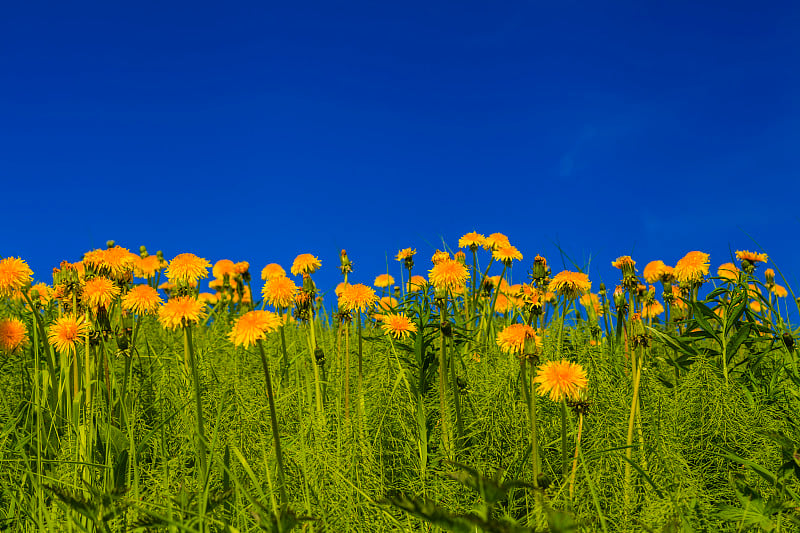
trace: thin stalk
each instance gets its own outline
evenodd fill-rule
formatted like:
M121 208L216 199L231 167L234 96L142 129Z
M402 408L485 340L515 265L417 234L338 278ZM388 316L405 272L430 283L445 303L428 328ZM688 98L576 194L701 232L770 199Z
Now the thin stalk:
M567 447L567 410L566 399L562 397L561 404L561 443L562 447L561 451L562 467L562 476L566 479L569 469Z
M270 412L271 424L275 448L276 457L278 465L278 473L279 489L282 505L285 506L288 502L286 490L282 451L280 441L275 403L268 364L262 341L258 340L257 342L259 349L264 372Z
M191 326L185 324L183 328L184 336L184 351L185 357L190 363L194 392L196 412L196 418L198 438L197 446L201 472L201 486L205 486L208 473L206 451L206 444L204 432L204 422L201 393L200 388L198 367L194 352L191 333Z
M439 386L440 406L442 437L443 449L445 457L449 460L454 460L452 437L450 433L450 413L446 395L447 387L446 340L443 330L447 320L447 303L445 296L445 301L441 308L440 327L439 373Z
M529 380L527 373L527 366L528 362L526 358L520 359L520 368L523 393L527 404L530 427L530 438L533 485L538 488L539 467L538 444L538 438L536 418L536 402L535 393L533 389L533 374ZM532 369L534 369L532 361Z
M576 445L574 455L572 468L569 483L569 492L570 500L573 496L574 486L576 474L578 459L580 451L580 447L584 417L582 411L579 415L578 428L576 441Z

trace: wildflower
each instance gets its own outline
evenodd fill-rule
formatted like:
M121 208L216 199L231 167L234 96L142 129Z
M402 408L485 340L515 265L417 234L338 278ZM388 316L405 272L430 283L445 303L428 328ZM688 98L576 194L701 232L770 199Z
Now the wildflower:
M175 257L169 264L166 270L167 279L172 282L178 284L186 284L191 285L199 280L208 277L208 270L211 266L207 260L190 253L182 253Z
M246 313L237 320L228 336L231 342L236 346L243 346L246 348L256 343L256 341L265 339L267 334L278 329L282 321L279 316L272 312L259 310L254 310Z
M44 283L38 283L33 285L32 285L28 292L29 296L34 300L34 294L38 295L39 298L44 304L49 303L53 296L53 289Z
M550 361L540 366L537 375L533 381L539 384L537 392L542 395L547 394L554 401L565 399L576 401L580 399L580 393L588 388L588 381L586 372L581 365L565 360L560 361Z
M741 261L749 261L750 263L767 262L768 258L767 254L763 253L759 253L747 251L736 251L735 254L736 258Z
M311 254L304 253L306 254L301 254L296 257L290 270L292 275L311 274L321 267L321 264L320 260Z
M91 308L96 309L101 307L108 308L113 300L120 294L120 289L114 282L107 278L103 277L95 277L84 284L82 300Z
M20 289L31 281L33 272L22 258L8 257L0 260L0 295L9 296L15 291Z
M161 297L156 290L148 285L139 284L133 287L122 299L122 305L123 309L129 310L136 314L150 314L155 313L163 302Z
M270 263L263 268L261 274L262 280L269 280L276 277L282 277L286 276L285 270L278 264L274 263Z
M396 258L397 261L404 261L411 258L412 256L416 254L416 249L406 248L402 249L397 253Z
M653 300L653 302L645 303L642 308L642 316L646 318L652 318L657 316L663 313L664 309L663 305L657 300Z
M219 300L218 294L214 294L207 292L202 292L198 294L198 299L202 302L209 305L215 305Z
M398 339L408 337L413 332L417 331L416 325L407 317L402 313L398 314L388 314L383 317L383 323L381 327L387 335L389 334Z
M23 345L27 338L27 329L24 323L17 318L0 319L0 349L10 354L19 347Z
M390 286L394 284L395 280L391 275L387 274L381 274L375 278L374 285L380 288L385 288Z
M497 334L496 342L500 348L504 353L521 354L524 352L526 341L532 339L538 345L542 344L539 338L535 333L534 328L526 324L511 324Z
M342 293L345 287L350 284L345 282L341 282L335 287L334 292L337 297L337 298L341 298Z
M459 248L468 248L474 252L480 247L484 245L486 238L484 235L478 233L473 231L464 235L459 239L458 244Z
M677 281L684 285L699 284L704 282L703 276L708 275L709 271L709 254L698 251L690 251L683 258L679 260L674 268L673 273Z
M386 296L382 297L377 301L376 306L381 309L385 311L389 311L397 306L398 302L395 298Z
M422 276L418 275L413 275L407 283L407 292L411 293L423 290L427 284L427 280Z
M764 271L765 280L765 284L769 287L770 287L775 284L775 273L773 269L769 268Z
M665 273L672 270L670 266L669 268L662 260L655 260L647 264L644 269L643 274L644 279L649 283L654 283L661 280Z
M217 291L222 291L222 290L224 286L224 280L222 279L214 279L209 282L209 288L214 290Z
M510 242L507 236L501 233L494 233L485 238L483 245L484 249L494 251L506 246L510 246Z
M587 275L583 273L579 273L568 271L562 271L554 276L550 283L550 289L569 298L575 298L591 290L591 283Z
M291 306L298 289L293 280L285 276L274 277L266 281L262 290L262 294L269 304L277 308L287 308Z
M103 251L101 258L101 262L100 266L108 271L108 275L117 280L122 280L125 276L134 271L136 263L140 258L125 248L118 246L113 246Z
M234 269L235 273L243 277L247 277L249 280L249 269L250 267L249 262L245 261L235 262Z
M349 311L354 311L363 312L373 305L377 301L377 297L373 289L363 284L353 284L344 288L340 300L340 305Z
M717 272L717 276L723 279L727 282L732 283L737 283L739 276L739 269L732 263L728 262L723 264L719 266Z
M137 258L134 262L134 275L143 279L149 279L155 277L156 273L164 269L167 264L157 256L153 255L147 255L149 256Z
M625 271L634 272L635 261L629 256L622 256L617 258L617 260L612 262L612 266L622 271L625 276Z
M436 265L444 261L450 260L450 256L449 253L442 251L437 249L433 255L431 259L432 263Z
M593 293L586 293L580 297L579 301L587 310L591 315L592 311L596 317L602 317L604 312L603 308L599 300L599 296Z
M530 278L534 281L542 281L549 275L550 271L547 266L547 262L545 258L537 254L534 259L533 265L531 269Z
M90 326L85 320L84 316L76 317L69 314L57 319L54 324L50 326L48 336L49 343L57 349L61 354L67 354L75 352L76 343L78 342L90 332Z
M194 297L188 296L172 298L159 308L159 320L164 328L169 329L174 329L198 322L205 317L204 304Z
M497 260L502 262L506 267L510 267L513 260L520 260L524 259L522 255L515 246L507 245L494 250L492 254L493 258Z
M452 290L464 285L470 276L468 269L461 263L455 260L447 259L435 265L429 272L429 279L436 289L447 290Z
M221 259L215 263L212 269L212 273L215 278L222 279L227 275L231 280L237 275L236 268L236 264L232 261L228 259Z
M788 292L786 288L780 285L776 284L769 290L777 297L781 298L785 298L788 296Z

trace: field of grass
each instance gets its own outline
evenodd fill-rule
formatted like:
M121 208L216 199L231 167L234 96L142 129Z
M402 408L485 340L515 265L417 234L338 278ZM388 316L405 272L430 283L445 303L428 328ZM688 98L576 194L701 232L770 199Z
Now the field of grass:
M785 301L792 301L759 254L742 252L738 264L711 268L707 255L692 251L672 268L654 261L641 269L628 257L616 258L619 287L606 289L579 272L552 272L544 258L527 259L500 237L467 234L458 256L438 251L432 263L402 249L398 255L399 282L379 275L375 289L353 281L363 279L342 251L342 286L320 288L313 281L320 262L307 253L298 257L288 274L274 264L251 277L248 264L221 261L214 266L188 253L167 261L114 246L87 253L82 263L61 263L51 286L30 284L32 273L20 258L0 259L0 529L11 531L285 531L344 532L422 531L491 532L575 531L632 532L800 531L800 373ZM213 293L197 289L211 273Z

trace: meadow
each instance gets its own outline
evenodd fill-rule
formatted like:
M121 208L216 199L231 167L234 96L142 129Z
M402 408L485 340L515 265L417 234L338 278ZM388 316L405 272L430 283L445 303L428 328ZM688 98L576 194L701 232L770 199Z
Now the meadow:
M0 258L0 529L8 531L413 532L637 532L800 531L800 375L789 309L798 305L790 286L765 254L738 250L735 261L712 265L708 254L691 250L672 267L655 258L608 257L620 275L612 288L591 281L579 266L556 272L545 257L524 255L501 234L471 233L464 235L452 249L421 258L412 247L398 251L391 273L359 273L343 249L338 265L324 265L312 254L301 254L288 266L204 259L188 252L167 260L160 254L134 253L114 243L54 268L52 283L37 283L24 258ZM320 268L339 269L343 280L337 287L317 287L313 278Z

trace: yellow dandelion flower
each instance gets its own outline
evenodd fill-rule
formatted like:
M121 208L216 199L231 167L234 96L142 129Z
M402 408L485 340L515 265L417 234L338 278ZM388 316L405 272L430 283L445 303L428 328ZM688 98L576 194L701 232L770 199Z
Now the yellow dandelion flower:
M115 246L102 251L101 266L105 268L113 279L121 279L127 274L134 271L139 256L131 252L127 249L119 246Z
M487 237L483 235L473 231L464 235L459 239L458 244L459 248L468 248L474 251L483 246Z
M690 251L683 258L679 260L674 268L673 273L677 281L683 284L688 284L701 283L704 281L703 277L709 274L709 254L698 251Z
M509 245L500 247L492 252L493 259L503 262L507 266L511 266L512 260L520 260L524 259L520 251L513 246Z
M90 332L90 326L85 320L84 316L77 317L69 315L65 315L54 322L49 328L48 337L49 343L57 349L61 354L69 354L75 352L75 348L77 343L82 341L86 335Z
M33 300L33 293L38 294L39 299L45 304L50 302L53 297L53 289L45 283L38 283L31 286L32 287L28 290L28 294Z
M155 313L163 302L161 297L156 290L148 285L139 284L133 287L122 299L122 308L139 315L146 314L151 314Z
M653 300L652 302L643 304L642 311L641 315L645 318L653 318L663 313L664 309L663 305L657 300Z
M759 253L747 251L736 251L735 254L736 258L740 261L744 261L745 260L751 263L766 262L768 258L767 254L763 253Z
M788 292L786 288L780 285L776 284L769 290L777 297L781 298L785 298L788 296Z
M655 283L662 280L662 276L670 269L662 260L655 260L647 264L644 269L643 274L644 279L649 283Z
M447 290L454 290L464 285L470 276L469 271L464 264L454 260L448 259L434 265L429 272L429 278L430 282L436 289Z
M138 257L134 262L134 275L140 278L145 279L154 278L158 272L164 269L167 265L164 260L155 255L149 255L145 257Z
M320 260L311 254L301 254L296 257L290 270L292 275L311 274L321 267L321 264Z
M717 272L717 276L721 278L730 283L734 283L738 282L739 274L739 268L734 264L729 262L723 264L719 266Z
M374 290L370 287L363 284L352 284L345 287L342 292L339 304L349 311L356 311L361 312L365 311L377 301L377 297Z
M580 364L563 360L561 361L550 361L540 366L537 375L533 381L539 385L537 392L542 395L548 395L554 401L558 402L564 399L579 400L581 391L586 390L588 386L588 381L586 372Z
M385 311L390 311L397 306L398 302L394 297L384 296L379 299L376 303L376 307Z
M587 275L582 273L567 271L562 271L554 276L551 281L549 287L554 291L569 298L575 298L591 290L591 283Z
M261 275L262 280L268 280L277 277L286 277L286 272L280 265L276 263L270 263L265 266L262 270Z
M241 262L236 262L234 266L235 272L235 273L240 275L244 275L248 273L250 267L249 262L243 261L239 261Z
M167 279L172 282L178 284L191 284L208 277L208 270L211 266L207 260L190 253L183 253L178 255L169 262L166 272Z
M120 288L110 279L103 277L96 277L84 283L82 300L93 309L97 309L101 307L108 308L113 301L120 293Z
M174 329L198 322L206 316L204 310L205 306L202 302L195 298L190 296L183 296L168 300L158 311L159 315L159 321L165 329Z
M483 245L484 249L494 251L500 248L512 245L511 244L507 236L501 233L493 233L484 239Z
M502 352L514 354L520 354L524 352L525 346L525 342L532 338L537 345L541 345L541 340L536 334L534 328L526 324L511 324L498 333L496 341Z
M341 298L342 293L345 287L350 284L345 282L340 282L336 287L334 291L337 298Z
M24 323L17 318L0 319L0 348L7 353L12 353L26 342L27 338L27 329Z
M392 336L397 339L406 338L413 332L417 331L416 325L407 317L402 313L398 314L388 314L383 317L383 322L381 326L385 333Z
M279 316L272 312L259 310L254 310L244 314L237 320L228 336L229 340L236 346L242 346L246 348L254 344L259 340L264 340L269 332L276 331L280 326L282 321Z
M376 287L383 288L389 287L395 283L394 279L391 275L387 274L381 274L375 278L374 284Z
M212 275L216 278L223 279L226 274L231 280L237 275L236 266L234 262L228 259L221 259L214 264L212 268Z
M612 262L612 266L616 268L621 270L625 267L629 267L633 268L636 264L634 260L629 256L622 256L615 259L617 260Z
M442 251L437 249L433 255L431 260L434 265L438 264L444 261L450 260L450 256L448 252Z
M298 289L297 285L289 278L285 276L274 277L266 281L262 290L262 295L267 301L271 305L276 308L287 308L292 306Z
M20 258L8 257L0 260L0 295L9 296L14 292L22 288L26 285L31 282L33 272L25 261Z
M427 280L423 276L417 275L413 275L407 283L406 288L407 292L411 293L423 290L427 284Z
M214 294L207 292L202 292L198 294L198 299L202 302L209 305L215 305L219 300L218 294Z
M415 249L409 248L405 248L400 250L397 254L395 258L398 261L404 261L410 258L417 253Z
M602 317L604 312L603 308L600 302L597 294L591 293L586 293L580 297L579 301L587 310L592 309L596 317Z

